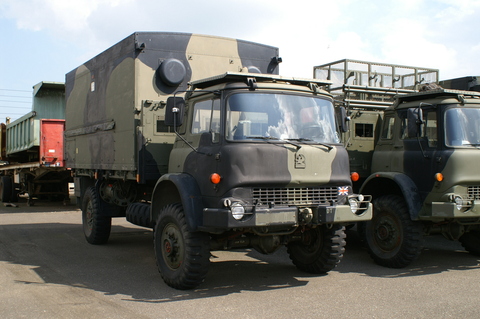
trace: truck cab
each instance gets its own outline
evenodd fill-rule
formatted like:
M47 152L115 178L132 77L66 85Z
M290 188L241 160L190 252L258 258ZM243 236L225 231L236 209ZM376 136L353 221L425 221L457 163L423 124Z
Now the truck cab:
M450 240L459 240L469 252L478 254L480 217L478 195L480 177L475 168L480 156L478 152L479 138L478 130L480 106L479 102L480 94L473 92L438 89L433 91L415 93L399 96L395 105L386 110L381 134L374 153L372 163L372 175L366 180L361 189L375 198L379 205L372 221L365 224L364 236L372 257L380 264L392 267L406 266L418 256L422 248L422 238L424 234L440 233Z
M185 236L181 231L171 232L170 215L184 216L188 231L210 235L212 249L252 247L263 253L272 253L281 245L287 245L290 258L298 268L311 273L322 273L332 269L343 253L345 235L343 226L349 223L368 220L372 211L369 197L353 194L348 166L348 155L340 142L331 95L319 88L323 81L305 80L270 75L239 73L227 73L218 76L194 82L184 98L172 97L166 102L166 125L172 126L178 135L170 155L169 172L159 179L152 196L151 220L155 222L155 242L157 246L157 260L163 274L177 263L178 254L170 254L172 243L161 239L174 233L180 238ZM173 285L179 285L168 278L163 278Z
M418 190L418 196L411 208L411 217L415 220L426 220L434 222L443 222L446 218L477 219L478 215L475 202L480 175L471 169L480 158L480 154L477 154L480 138L479 124L480 118L480 94L476 92L468 92L439 89L433 91L416 93L399 97L395 106L385 112L385 120L381 135L374 153L372 167L375 172L401 172L410 178Z

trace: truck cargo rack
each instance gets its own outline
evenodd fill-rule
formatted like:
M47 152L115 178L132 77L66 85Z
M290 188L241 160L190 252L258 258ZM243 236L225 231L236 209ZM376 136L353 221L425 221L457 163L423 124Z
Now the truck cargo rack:
M370 109L383 109L392 105L396 96L416 92L422 84L433 83L438 82L438 69L433 69L383 63L345 59L314 67L314 77L317 79L324 79L332 82L332 85L327 86L327 90L333 95L337 102L351 109L359 108Z

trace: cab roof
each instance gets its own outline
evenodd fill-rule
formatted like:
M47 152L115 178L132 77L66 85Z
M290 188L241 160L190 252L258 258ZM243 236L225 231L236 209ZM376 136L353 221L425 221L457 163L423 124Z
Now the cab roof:
M424 91L412 93L401 95L397 95L396 99L398 104L405 102L415 101L418 100L431 99L439 97L446 97L457 98L457 100L460 95L464 98L480 98L480 92L470 91L465 91L449 89L445 89L441 88L442 89L437 89L428 91Z
M285 83L287 82L291 84L305 86L309 86L309 84L315 84L319 86L324 86L332 84L332 81L328 80L311 79L290 77L286 77L278 75L270 74L251 73L239 72L227 72L222 74L215 76L199 80L193 81L189 83L191 90L199 89L203 89L224 83L233 82L244 82L248 84L249 79L254 79L254 81L258 83L263 82L281 82Z

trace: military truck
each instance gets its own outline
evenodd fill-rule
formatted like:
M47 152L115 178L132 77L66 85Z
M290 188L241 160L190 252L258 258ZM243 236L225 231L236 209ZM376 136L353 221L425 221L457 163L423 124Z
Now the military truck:
M299 269L312 273L325 273L333 269L343 256L345 241L344 224L371 219L370 197L352 193L347 152L339 140L331 95L320 88L326 82L312 79L287 78L278 75L279 48L240 40L186 33L139 32L131 35L66 75L66 159L74 174L75 194L82 210L83 228L87 242L94 244L105 244L109 238L112 217L126 217L129 222L140 226L153 228L156 262L162 277L169 286L179 289L189 289L200 285L207 273L211 250L253 248L263 253L272 253L282 245L286 245L291 259Z
M65 125L64 115L65 103L65 83L43 81L33 86L33 102L31 111L11 123L8 117L6 123L0 124L0 201L7 203L18 202L18 195L27 195L27 206L33 205L37 199L63 200L66 205L69 201L69 183L71 179L70 171L65 167L63 137Z
M476 206L480 204L480 178L477 167L480 156L478 149L480 145L480 94L475 92L444 89L434 83L438 81L438 70L355 61L350 66L350 60L315 67L316 77L331 78L335 74L343 83L338 88L336 97L340 104L346 105L351 119L350 135L344 141L351 155L351 166L359 165L358 159L363 160L356 189L373 196L374 211L372 220L358 224L358 228L372 258L380 265L396 268L406 267L421 254L424 234L442 233L448 239L459 240L468 252L480 255L480 213ZM375 83L364 82L362 87L347 83L348 74L353 78L380 79ZM404 77L409 77L408 85L396 85L405 81ZM403 74L397 73L398 69L409 70ZM360 103L352 102L352 94Z

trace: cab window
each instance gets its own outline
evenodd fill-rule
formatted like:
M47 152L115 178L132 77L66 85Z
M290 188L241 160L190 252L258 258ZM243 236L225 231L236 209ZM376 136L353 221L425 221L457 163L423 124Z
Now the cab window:
M390 115L391 116L386 116L384 122L382 132L382 136L381 134L382 139L387 139L391 140L393 138L394 126L395 122L395 118L394 117Z
M200 134L212 132L215 133L220 133L220 99L213 99L211 100L207 100L196 102L193 106L193 119L191 129L191 134Z
M401 130L401 139L423 138L427 140L429 147L436 147L438 143L437 124L437 117L436 110L432 109L423 109L422 111L423 115L422 120L422 124L419 126L417 136L409 136L408 131L409 120L406 112L402 112L400 115L402 123Z

